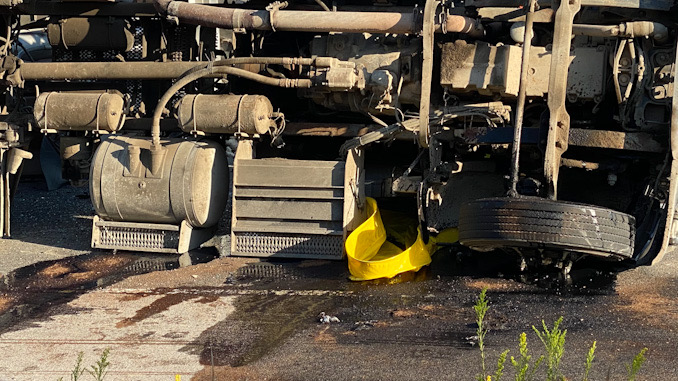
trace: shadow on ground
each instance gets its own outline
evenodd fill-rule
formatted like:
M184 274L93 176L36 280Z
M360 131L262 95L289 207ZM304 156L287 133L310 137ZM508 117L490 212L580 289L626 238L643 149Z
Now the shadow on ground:
M115 254L101 251L54 260L40 262L14 270L0 278L0 334L11 331L18 322L27 319L48 319L48 310L57 305L64 305L91 289L111 285L132 276L157 271L177 269L183 264L194 264L208 262L216 257L216 252L210 248L183 255L159 255L135 254L120 252ZM59 311L70 311L67 309L59 309ZM83 312L75 310L71 313Z

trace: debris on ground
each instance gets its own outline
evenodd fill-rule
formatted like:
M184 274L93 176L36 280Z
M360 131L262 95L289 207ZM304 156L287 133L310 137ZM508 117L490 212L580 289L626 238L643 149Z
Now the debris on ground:
M318 316L319 322L323 324L337 323L341 322L339 318L335 316L329 315L328 316L325 312L321 312Z
M359 321L355 322L353 327L350 329L353 331L357 331L370 329L374 327L378 322L378 320L368 320L366 321Z
M476 335L472 335L474 336L470 336L466 337L463 339L466 344L472 347L473 347L478 343L479 339L480 338Z

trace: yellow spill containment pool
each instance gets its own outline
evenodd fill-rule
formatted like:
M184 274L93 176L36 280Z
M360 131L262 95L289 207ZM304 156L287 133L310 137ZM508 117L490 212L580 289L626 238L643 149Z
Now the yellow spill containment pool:
M457 238L457 229L449 229L442 233L437 238L432 237L428 243L424 243L415 221L395 214L385 225L375 199L367 198L366 204L368 219L347 237L345 245L351 279L358 281L382 278L391 278L401 273L409 271L417 271L431 263L431 254L437 249L436 242L455 242Z

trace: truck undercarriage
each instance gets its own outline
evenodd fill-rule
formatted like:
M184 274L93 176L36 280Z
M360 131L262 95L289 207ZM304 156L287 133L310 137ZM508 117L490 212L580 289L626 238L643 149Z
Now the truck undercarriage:
M88 183L95 211L92 244L96 248L184 252L209 239L231 198L231 252L235 255L342 258L344 237L364 219L365 196L389 199L416 208L423 240L448 228L458 228L460 244L482 252L498 249L563 266L588 255L645 264L659 260L678 236L675 211L678 173L678 113L676 49L677 5L672 1L577 0L521 3L507 0L440 1L315 1L263 2L254 0L122 2L0 0L3 105L0 117L0 231L10 236L10 204L25 160L32 157L41 140L59 143L64 179ZM225 151L236 151L231 172Z

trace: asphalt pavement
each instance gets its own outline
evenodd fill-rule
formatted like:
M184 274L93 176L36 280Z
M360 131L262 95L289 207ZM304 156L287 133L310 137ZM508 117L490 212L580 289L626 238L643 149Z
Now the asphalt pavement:
M590 380L626 380L626 366L643 347L649 349L637 380L678 379L678 253L671 253L658 265L616 272L599 263L575 269L571 286L551 281L544 275L516 277L514 263L500 255L468 254L451 248L437 252L432 265L416 274L407 273L388 281L350 282L345 262L302 260L261 260L218 256L218 250L207 248L184 257L96 251L89 249L92 208L84 188L65 187L53 192L46 191L41 181L22 183L13 208L13 238L0 241L0 380L67 380L81 351L85 367L94 364L105 349L110 349L108 380L189 380L434 380L473 380L480 370L480 353L474 336L476 328L473 305L480 290L487 287L489 300L487 347L488 368L494 369L499 353L509 348L509 355L518 356L518 335L526 331L530 350L535 357L545 352L531 326L551 323L561 316L567 333L561 368L569 381L582 378L587 351L594 340L598 343ZM317 321L321 311L340 320L326 325ZM513 379L513 367L507 362L503 378ZM543 379L545 367L541 366L536 379Z

